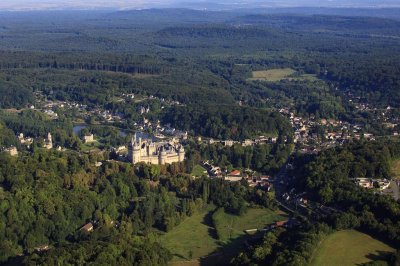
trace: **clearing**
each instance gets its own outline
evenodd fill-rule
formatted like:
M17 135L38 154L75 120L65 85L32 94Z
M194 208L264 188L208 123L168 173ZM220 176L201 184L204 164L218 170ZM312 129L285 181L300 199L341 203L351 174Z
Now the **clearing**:
M290 80L304 80L313 81L317 80L317 79L316 75L310 74L308 74L298 75L296 70L289 68L285 68L281 69L274 69L258 71L253 71L252 74L253 77L249 80L259 80L273 82L277 82L285 79Z
M315 253L312 261L310 265L313 266L330 266L339 265L343 266L352 265L359 265L371 261L383 252L392 252L394 249L382 242L373 238L366 234L353 230L345 230L343 231L335 232L324 239Z

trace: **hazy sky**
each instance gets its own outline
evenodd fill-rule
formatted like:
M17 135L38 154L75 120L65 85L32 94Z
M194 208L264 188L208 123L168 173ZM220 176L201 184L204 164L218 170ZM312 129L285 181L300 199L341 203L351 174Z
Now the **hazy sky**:
M309 6L364 7L377 7L400 6L400 0L263 0L234 0L232 1L226 0L144 0L0 0L0 10L30 10L53 9L81 9L104 8L129 9L156 7L188 7L193 6L201 8L202 6L207 7L217 6L234 7L274 7L281 6L285 7L290 6Z

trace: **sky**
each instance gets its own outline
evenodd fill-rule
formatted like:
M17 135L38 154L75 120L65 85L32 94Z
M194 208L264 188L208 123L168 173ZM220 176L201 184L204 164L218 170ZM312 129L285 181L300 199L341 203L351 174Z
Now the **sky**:
M0 0L0 10L38 10L61 9L103 9L107 8L120 9L134 9L160 7L193 7L200 8L219 7L230 8L279 7L317 6L322 7L400 7L400 0L230 0L142 0Z

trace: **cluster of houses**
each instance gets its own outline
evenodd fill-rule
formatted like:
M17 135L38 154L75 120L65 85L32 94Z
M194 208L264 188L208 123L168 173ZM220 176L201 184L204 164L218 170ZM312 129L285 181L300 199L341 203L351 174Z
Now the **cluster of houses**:
M252 139L247 139L243 141L225 140L215 140L211 138L205 141L206 144L210 144L210 145L219 143L225 146L230 147L237 144L244 146L242 147L258 145L259 144L276 143L277 139L277 137L273 137L259 136L259 137ZM201 139L198 140L201 141Z
M249 176L247 179L247 181L250 187L253 187L262 188L269 192L271 190L273 181L271 177L269 176L264 175L260 176Z
M367 139L374 140L374 136L372 134L363 132L363 125L354 124L354 125L344 121L340 121L333 119L317 119L311 115L310 118L303 118L297 116L287 108L284 108L279 110L280 113L287 116L290 120L291 123L294 130L294 143L308 143L311 141L315 143L321 143L323 139L330 141L339 142L339 143L352 138L357 139L363 137ZM313 132L313 129L317 126L323 126L325 129L321 137L321 133Z
M184 132L171 127L169 125L163 126L159 120L155 121L157 122L152 122L144 116L143 115L143 119L141 123L135 123L135 125L139 131L147 131L154 132L154 136L159 139L164 139L170 137L176 138L179 139L186 141L188 138L188 131Z
M204 161L200 163L206 170L204 174L211 178L220 178L232 182L236 182L240 181L245 180L247 181L250 187L255 187L265 189L266 191L270 191L272 187L272 181L273 181L271 177L266 175L256 175L255 172L247 171L248 172L243 172L239 170L233 170L230 172L223 172L219 166L215 166L209 161Z
M222 176L222 172L220 167L218 166L214 166L211 162L207 161L203 161L201 164L206 170L209 176L212 177L217 177L221 178Z

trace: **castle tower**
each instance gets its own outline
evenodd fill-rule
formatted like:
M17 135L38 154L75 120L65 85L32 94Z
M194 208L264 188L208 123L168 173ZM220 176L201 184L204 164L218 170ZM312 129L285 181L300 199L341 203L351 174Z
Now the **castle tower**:
M51 149L53 148L52 137L51 133L49 132L47 136L47 139L45 139L45 145L44 145L46 149Z
M141 161L141 153L140 148L141 150L141 143L140 145L141 139L139 139L139 144L136 140L136 133L128 146L128 159L130 163L135 164Z
M159 164L162 165L166 163L167 161L167 153L164 149L163 146L160 150L159 157Z
M179 162L183 162L185 158L185 152L183 146L181 145L178 150L178 154Z

